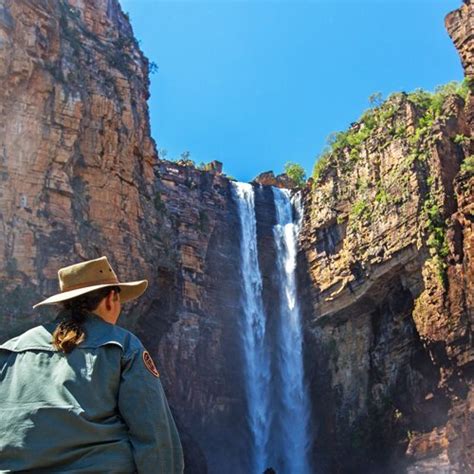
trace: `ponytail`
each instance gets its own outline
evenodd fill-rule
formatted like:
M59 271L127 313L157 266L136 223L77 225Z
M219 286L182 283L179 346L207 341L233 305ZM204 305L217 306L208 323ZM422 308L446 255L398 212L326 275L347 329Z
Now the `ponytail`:
M86 319L88 313L96 309L101 301L112 291L120 292L120 287L107 287L96 290L66 301L62 303L63 309L59 312L58 316L61 320L53 333L53 339L52 344L57 350L68 354L77 346L85 340L86 334L83 325Z

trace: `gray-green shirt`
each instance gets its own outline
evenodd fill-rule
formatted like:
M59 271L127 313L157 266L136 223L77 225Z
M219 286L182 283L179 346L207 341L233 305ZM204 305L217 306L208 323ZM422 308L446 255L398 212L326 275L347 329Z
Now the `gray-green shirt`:
M157 373L140 340L127 330L110 324L91 314L84 324L86 339L69 354L58 352L51 344L53 332L57 322L34 328L0 346L0 472L18 471L92 473L159 473L166 474L183 473L183 458L179 436Z

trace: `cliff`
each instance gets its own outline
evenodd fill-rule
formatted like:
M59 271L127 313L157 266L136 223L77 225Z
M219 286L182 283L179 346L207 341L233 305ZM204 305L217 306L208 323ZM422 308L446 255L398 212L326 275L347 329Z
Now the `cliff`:
M473 425L473 354L472 335L474 238L472 220L474 208L473 186L472 93L467 87L448 85L432 95L420 91L410 94L395 94L383 104L367 112L349 130L334 137L331 152L322 157L316 166L313 187L304 191L305 215L299 260L300 284L306 323L306 366L311 390L314 422L319 428L314 444L314 459L332 472L472 472L474 468ZM467 77L472 76L472 5L468 3L447 17L447 27L460 51Z
M144 297L124 308L122 322L136 331L157 361L163 382L183 437L188 471L199 473L207 470L203 450L224 442L238 450L240 445L229 439L230 429L243 415L238 352L235 348L236 303L235 287L225 288L237 270L236 234L229 183L217 163L208 172L159 160L150 133L148 114L148 62L139 49L129 23L116 0L0 1L0 54L2 87L0 93L0 165L1 181L0 204L0 280L1 340L53 316L51 311L33 313L32 304L57 291L57 268L82 260L107 255L121 279L149 278L150 285Z
M81 259L94 258L113 248L112 262L119 274L132 278L147 276L151 279L150 297L158 293L153 263L166 251L160 244L150 246L141 236L153 235L160 217L154 206L156 156L150 135L146 101L148 96L148 63L138 48L129 24L116 2L103 0L88 1L2 1L0 5L0 71L2 83L0 94L0 170L2 179L0 202L0 264L3 316L9 316L1 330L4 335L18 330L19 321L31 324L31 304L57 291L57 268ZM139 304L137 311L145 311L150 301Z
M150 133L148 114L148 61L140 51L117 0L0 0L0 145L0 338L4 339L51 316L48 310L36 317L30 305L57 291L56 268L84 259L107 255L122 279L149 278L150 286L144 297L124 311L123 322L140 336L156 361L185 445L187 472L245 472L249 448L242 355L239 334L240 309L238 217L229 182L217 165L206 171L188 165L159 160ZM473 195L471 130L474 113L472 93L450 85L434 96L423 93L398 94L365 115L347 131L334 138L333 151L318 164L312 185L302 192L305 210L299 257L300 298L305 320L305 363L313 410L314 441L311 452L321 472L468 472L473 469L472 420ZM256 192L259 249L267 314L274 310L275 281L270 269L276 258L272 232L275 210L268 185L290 186L288 177L265 173L257 179ZM447 27L462 58L467 77L472 77L472 5L468 3L447 17Z

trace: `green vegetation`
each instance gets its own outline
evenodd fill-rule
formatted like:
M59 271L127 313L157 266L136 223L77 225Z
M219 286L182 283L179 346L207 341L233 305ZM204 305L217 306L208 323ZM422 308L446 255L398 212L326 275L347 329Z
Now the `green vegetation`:
M355 162L359 160L360 154L360 150L357 148L352 148L349 155L351 161Z
M171 158L173 157L168 157L168 152L165 148L161 148L159 149L158 150L158 155L161 160L171 161L175 162L180 165L194 167L196 167L196 163L190 158L191 154L189 151L183 151L180 155L179 157Z
M461 83L453 82L436 88L434 93L418 90L408 95L408 100L424 111L424 115L419 120L414 134L409 138L409 142L414 148L412 155L419 162L426 161L427 155L424 149L424 142L436 120L442 117L444 103L449 96L457 95L465 101L470 85L466 80ZM446 237L446 229L447 225L444 218L442 207L434 197L430 190L423 206L422 215L425 219L425 226L427 233L427 244L437 269L438 278L444 287L447 283L446 271L447 267L446 258L449 253L449 249ZM453 138L453 142L460 145L469 144L469 138L459 133ZM466 169L474 170L474 160L470 161L468 156L461 165L461 172ZM427 184L430 188L435 182L434 177L430 176L427 179Z
M306 175L305 171L301 165L296 163L287 162L284 167L284 171L287 176L295 182L298 187L304 187L306 182Z
M372 107L378 107L382 105L383 101L383 96L381 92L375 92L369 96L369 102Z
M366 179L364 178L362 178L358 177L355 185L358 192L358 193L362 194L363 193L368 189L369 185Z
M460 168L461 172L470 175L474 174L474 155L470 155L465 158L461 164Z
M393 132L392 134L394 138L399 139L404 137L407 136L407 129L406 125L402 124L404 125L399 125L398 127L394 127L392 130Z
M429 131L432 127L434 123L442 114L443 105L448 97L456 95L466 100L469 89L469 84L466 79L461 83L454 81L444 85L437 87L433 93L418 89L407 95L407 100L425 112L418 122L415 134L408 139L412 145L417 145Z
M446 237L446 224L441 207L431 195L429 194L423 205L422 214L425 219L425 226L428 235L427 244L428 248L430 248L438 271L438 276L444 287L447 281L446 270L447 269L446 258L449 253L449 249Z
M470 138L462 134L458 134L453 138L453 142L460 145L468 145L470 142Z
M435 115L439 116L442 111L442 107L447 97L451 95L458 95L464 100L466 100L469 90L469 81L466 79L461 82L453 81L443 85L436 87L434 93L429 92L421 89L417 89L413 92L408 94L407 99L420 108L431 112Z
M376 125L374 118L371 114L365 114L361 120L360 125L356 131L353 127L345 132L332 133L328 138L327 142L330 148L330 153L349 148L356 148L369 138L371 131Z
M375 197L375 201L379 203L384 205L388 203L390 201L390 197L388 193L385 189L381 188L380 187Z
M429 167L430 149L437 138L437 125L443 123L454 110L449 104L466 100L469 90L473 91L473 84L465 80L461 83L453 82L438 87L432 92L417 89L413 92L392 94L384 103L380 93L373 94L369 99L371 107L362 114L358 121L345 131L333 133L328 137L327 145L316 162L313 171L314 187L327 177L329 171L349 177L354 172L355 190L352 184L347 192L347 179L337 188L338 192L346 193L345 198L349 199L353 204L349 214L349 225L353 228L362 222L369 222L374 211L379 215L388 205L400 205L410 198L410 182L425 175L428 188L420 213L424 226L427 245L437 270L438 276L444 287L448 281L446 273L449 248L446 236L447 226L442 205L437 194L437 179L431 175ZM383 170L383 181L372 182L370 177L361 172L362 168L354 169L356 163L363 157L370 155L372 168L378 169L384 157L384 149L397 139L404 156L399 163L387 171L387 166ZM474 155L469 155L463 161L460 168L461 173L474 174ZM470 137L459 133L451 140L465 150L470 143ZM408 124L405 109L411 103L414 110L413 121ZM415 175L408 170L416 169Z
M423 160L426 155L419 150L422 141L434 124L435 120L441 116L444 103L449 96L456 95L465 100L469 91L474 86L465 79L462 83L453 82L437 87L433 93L419 89L409 93L394 93L383 102L381 93L374 93L369 98L370 108L363 113L357 122L346 131L332 133L327 140L327 145L317 159L312 176L316 185L325 173L325 169L332 165L345 166L341 162L345 155L349 156L350 162L354 163L359 159L362 147L372 135L375 129L388 130L390 135L385 144L381 143L377 145L382 149L389 144L391 139L398 138L407 138L411 146L416 148L412 160ZM400 105L400 100L408 100L423 113L417 124L415 132L410 137L405 123L396 123L396 118ZM460 136L455 139L457 143L465 143L466 138Z
M191 153L188 151L183 151L180 155L179 160L182 161L193 161L190 159Z
M313 171L312 176L315 182L319 181L320 177L321 177L323 172L327 167L329 163L329 156L330 158L329 152L325 154L321 155L317 160L313 168Z
M370 210L366 200L364 199L360 199L356 202L355 202L350 212L350 216L354 221L354 218L360 218L367 217L369 216L369 212Z
M387 106L387 102L382 105L382 98L380 93L376 93L369 98L369 102L373 105L379 104L376 109L369 109L360 117L359 121L346 131L334 132L327 137L327 144L321 155L318 158L313 170L313 179L316 184L324 173L325 168L335 161L338 155L347 151L352 163L357 162L361 154L363 145L369 138L375 128L379 125L380 119L375 110L384 109L384 117L388 114L393 114L395 109ZM385 108L389 109L387 112Z
M178 165L190 167L197 167L195 161L190 158L191 154L189 151L185 151L180 154L179 157L168 157L168 153L166 149L159 149L158 152L160 159L174 162L178 164Z
M197 168L203 171L211 171L214 169L211 163L200 162L197 166Z
M158 152L159 158L163 160L172 161L182 166L193 167L200 170L205 171L211 171L213 168L211 163L206 163L202 161L198 164L193 160L191 158L191 153L188 151L183 151L179 156L174 158L168 157L168 153L166 149L159 149Z

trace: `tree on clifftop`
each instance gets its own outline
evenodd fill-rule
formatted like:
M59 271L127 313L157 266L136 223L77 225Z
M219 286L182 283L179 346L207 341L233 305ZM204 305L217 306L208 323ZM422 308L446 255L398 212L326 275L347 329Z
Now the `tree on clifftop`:
M304 187L306 180L306 175L305 171L302 166L296 163L287 162L284 167L284 171L287 176L293 180L298 187Z

